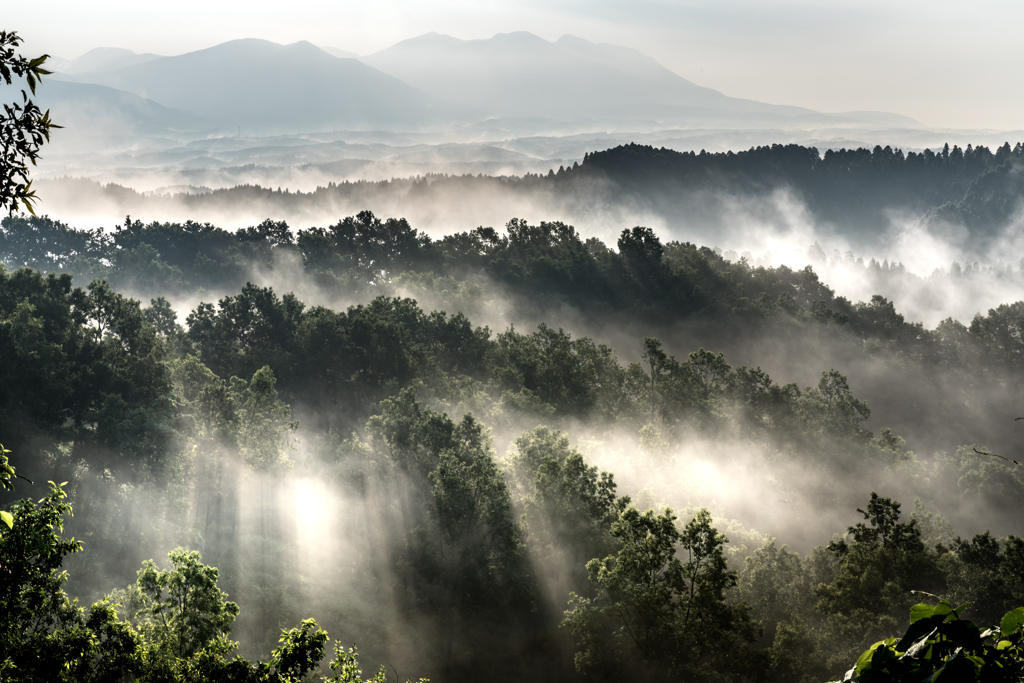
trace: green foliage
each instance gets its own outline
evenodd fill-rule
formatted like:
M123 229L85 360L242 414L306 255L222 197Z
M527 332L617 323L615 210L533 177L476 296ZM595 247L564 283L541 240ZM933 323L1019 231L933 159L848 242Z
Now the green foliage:
M46 216L41 217L22 215L11 215L0 222L0 260L11 269L27 267L49 272L72 272L76 274L87 275L87 279L100 279L111 269L102 262L109 259L112 247L110 236L101 228L79 230Z
M952 500L959 500L971 506L984 505L991 508L996 515L1011 516L1017 508L1017 502L1024 493L1024 469L997 458L979 455L976 449L985 450L974 445L964 445L952 454L944 454L937 458L935 476L946 490L957 492Z
M350 265L366 280L373 282L387 279L397 272L415 269L425 258L429 258L429 252L425 247L430 244L430 238L412 228L406 220L390 218L383 222L370 211L363 211L353 217L348 217L325 229L315 228L299 233L298 243L300 250L317 243L322 253L307 258L311 265L322 267L336 263Z
M1024 539L1013 536L998 540L987 531L968 540L957 537L949 545L949 551L940 557L940 565L947 578L951 599L971 603L969 613L977 622L992 623L1013 606L1024 603Z
M816 388L808 389L807 397L821 401L816 411L820 416L823 426L833 432L843 434L861 434L860 424L870 417L870 409L861 401L855 398L848 385L847 378L834 369L823 373Z
M161 296L151 300L151 305L143 310L143 316L147 322L155 329L158 334L164 337L170 337L176 333L180 328L176 323L177 316L170 303L166 298Z
M916 520L900 522L900 503L873 493L866 510L858 510L870 524L859 523L847 529L854 542L835 540L827 548L839 561L837 574L832 582L817 586L818 609L830 617L832 625L852 643L874 639L897 626L901 617L913 602L913 591L942 592L946 583L939 567L937 553L923 544Z
M195 428L192 435L208 450L230 449L256 471L289 466L289 461L285 454L290 445L290 436L297 428L297 422L289 421L291 411L288 405L278 399L275 375L267 365L256 371L249 382L236 376L226 382L217 377L197 356L187 355L184 359L171 361L170 365L172 377L183 403L182 409L193 418Z
M358 654L356 645L346 649L338 643L335 643L335 657L330 664L330 668L333 674L330 678L324 679L326 683L389 683L389 678L383 664L376 674L369 678L362 678L362 671L359 667ZM429 679L420 677L415 683L428 683Z
M133 460L137 472L160 473L167 462L175 437L169 375L163 362L164 350L152 327L147 324L137 302L113 291L104 281L93 282L87 290L72 287L71 276L44 276L37 271L24 269L9 273L0 269L0 345L5 349L6 361L0 368L0 428L20 441L39 434L76 440L80 455L88 455L94 467L124 470L124 459Z
M201 651L225 656L237 646L226 638L239 611L238 604L227 601L227 595L217 587L219 574L218 569L201 564L199 552L178 548L170 552L168 556L173 568L160 571L152 560L146 562L139 571L135 586L125 595L124 602L128 610L126 616L136 627L145 640L155 645L147 654L153 667L160 667L159 663L191 658Z
M490 373L498 385L504 389L514 391L521 388L527 390L552 407L556 414L573 415L597 414L614 415L618 410L616 391L622 383L622 371L615 358L614 351L587 338L574 339L562 329L555 330L542 323L535 332L523 335L515 332L513 327L498 335L492 347Z
M11 451L0 444L0 491L14 491L14 479L20 476L16 474L15 468L10 463L7 456ZM12 513L5 510L0 510L0 522L6 525L8 529L13 528L14 521L14 517ZM4 530L0 527L0 534Z
M62 487L50 482L50 493L36 503L29 500L20 501L13 506L13 526L0 534L0 677L10 682L61 681L119 681L125 675L137 672L141 643L133 630L118 619L113 606L104 602L93 605L87 613L66 595L63 588L68 575L59 568L67 556L82 549L78 540L62 538L63 517L72 511Z
M317 671L323 659L328 636L313 619L304 620L297 628L283 630L266 664L230 656L238 645L227 637L240 609L218 588L219 570L203 564L198 553L179 548L168 554L173 568L160 571L151 560L142 566L135 584L125 591L117 591L84 611L63 592L68 576L60 567L67 556L82 549L78 540L61 538L64 516L72 513L62 487L50 482L50 494L37 503L28 500L15 503L14 525L0 536L0 677L12 683L45 681L111 683L129 680L153 683L300 683ZM346 652L341 649L331 667L336 673L332 681L360 681L354 648ZM383 672L371 681L387 682Z
M523 529L514 521L510 492L489 448L489 441L481 425L468 415L456 424L447 415L423 408L409 388L393 399L382 401L380 415L369 420L370 445L379 459L390 463L396 473L409 484L415 521L407 532L405 547L396 553L396 562L406 585L407 610L436 617L439 621L445 652L440 664L448 671L467 671L486 664L477 657L489 651L487 667L507 658L508 634L528 627L534 604L533 585L523 546ZM503 638L496 635L499 625Z
M647 677L655 680L678 676L697 677L713 672L739 671L749 663L744 656L744 644L754 641L757 630L745 605L730 605L725 598L726 591L736 586L737 574L728 569L724 553L726 538L713 527L709 511L703 509L680 532L670 509L659 515L651 511L640 513L635 507L627 507L612 526L612 535L623 544L617 553L588 563L589 578L596 586L596 597L592 600L573 595L564 623L581 642L583 649L575 656L579 672L590 677L611 676L616 651L640 662Z
M296 628L283 631L278 646L273 651L270 664L281 676L284 680L302 681L318 664L324 656L324 648L328 638L327 633L318 628L316 621L312 619L306 619Z
M13 213L20 204L34 216L35 193L31 188L28 164L35 165L42 145L49 141L50 129L61 128L50 120L48 110L44 112L29 98L29 94L22 88L21 101L3 105L4 111L0 118L0 208ZM21 45L22 40L16 32L0 31L0 80L9 87L16 78L24 78L31 94L35 95L36 87L42 77L51 73L42 66L50 56L46 55L32 59L15 54L15 49Z
M888 638L876 643L863 653L843 680L870 683L904 682L908 681L1015 682L1024 678L1024 608L1018 608L1006 614L998 627L983 629L960 616L969 603L954 607L943 599L937 605L917 604L910 609L911 625L901 638Z
M802 200L818 223L837 225L862 232L885 225L884 213L894 208L925 210L942 203L928 219L952 221L967 216L973 225L990 228L1012 211L1013 193L1004 193L1007 186L1016 190L1012 161L1021 159L1020 146L1012 151L1007 143L996 154L982 145L938 154L931 150L905 152L878 144L872 149L829 149L822 154L815 148L792 144L763 145L736 152L682 152L632 143L584 155L584 162L557 180L562 192L578 191L599 180L604 193L608 185L643 207L672 216L693 207L689 199L701 192L714 191L760 197L780 187L798 188Z
M547 584L556 586L555 590L562 593L561 600L572 590L588 593L586 565L589 559L606 555L614 550L618 544L610 532L611 525L630 502L629 497L615 498L616 485L612 475L587 466L581 454L570 446L566 436L545 427L538 427L518 437L515 443L515 451L505 462L506 476L514 496L522 510L524 526L534 559ZM563 573L569 574L568 579L558 580Z
M0 488L7 490L13 490L13 480L16 476L15 469L10 464L7 455L11 451L5 448L0 443ZM9 516L5 516L4 520L10 528Z
M774 640L776 626L784 622L793 620L809 610L813 603L809 572L800 555L789 550L788 545L778 546L775 538L770 537L746 559L739 576L739 594L745 603L751 607L751 617L764 625L766 638L769 643Z

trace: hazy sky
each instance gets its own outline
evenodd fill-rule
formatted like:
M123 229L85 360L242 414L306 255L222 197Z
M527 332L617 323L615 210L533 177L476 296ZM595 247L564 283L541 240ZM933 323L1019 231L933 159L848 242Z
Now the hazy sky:
M526 30L552 41L567 32L589 40L633 47L654 57L684 77L728 95L831 112L865 109L905 113L932 127L1024 129L1024 91L1019 70L1024 62L1024 4L1018 0L739 0L732 2L680 0L379 0L359 2L308 0L187 0L139 2L135 0L47 0L44 11L37 3L6 3L3 29L19 31L26 40L25 52L45 52L71 59L94 47L108 46L169 55L207 47L230 39L256 37L283 43L304 40L367 54L431 30L465 39L489 37L495 33Z

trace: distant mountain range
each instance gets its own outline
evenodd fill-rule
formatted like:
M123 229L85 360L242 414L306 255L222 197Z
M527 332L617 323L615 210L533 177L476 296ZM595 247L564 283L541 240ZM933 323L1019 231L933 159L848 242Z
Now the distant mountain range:
M79 57L64 64L59 70L62 74L71 75L92 72L113 70L158 59L160 55L148 53L138 54L130 50L119 48L102 47L91 50Z
M687 81L641 53L630 49L593 43L567 35L552 43L527 32L500 34L486 40L461 40L434 32L399 43L380 52L361 58L365 63L450 102L480 108L489 117L542 117L562 120L643 121L727 115L731 118L752 114L775 117L804 117L817 114L811 110L735 99Z
M129 130L165 127L170 131L205 126L212 130L244 128L248 134L290 133L335 130L415 130L459 127L486 121L515 121L518 130L552 124L642 128L703 127L920 127L908 117L878 112L824 114L803 108L738 99L692 83L636 50L591 42L567 35L552 43L528 32L500 34L485 40L463 40L430 32L363 58L334 47L321 48L304 41L285 46L258 39L237 40L187 54L165 57L114 48L98 48L72 61L59 60L62 71L51 78L80 85L52 95L62 102L85 98L89 87L102 86L149 101L145 104L98 90L91 93L92 103L106 102L117 111L112 119L132 121ZM63 114L56 104L55 118Z
M53 120L63 128L51 132L52 141L65 153L115 151L131 147L156 145L161 147L204 135L218 127L218 122L193 112L166 107L156 102L125 91L98 85L61 81L47 77L42 86L38 87L34 101L45 110L50 110ZM12 87L0 86L0 98L10 102L9 92L13 91Z
M166 106L194 112L230 127L255 127L271 132L290 132L347 128L381 128L414 127L463 119L465 112L355 59L335 57L306 41L284 46L263 40L242 39L178 56L164 57L116 69L95 70L63 78L112 87L147 98Z

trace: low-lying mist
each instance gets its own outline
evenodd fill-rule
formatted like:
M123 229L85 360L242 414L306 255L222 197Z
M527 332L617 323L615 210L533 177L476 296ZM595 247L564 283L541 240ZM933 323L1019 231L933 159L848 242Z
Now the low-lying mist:
M624 226L641 225L654 229L664 242L677 241L712 247L732 262L745 257L751 266L803 268L809 265L839 295L856 302L880 295L896 303L902 316L931 328L949 316L965 323L1002 303L1023 299L1021 285L1020 238L1024 204L1012 198L1004 219L985 225L984 231L907 207L886 209L882 221L858 229L856 224L844 225L819 217L796 188L783 186L765 191L725 193L707 189L687 190L672 206L653 204L640 195L618 192L615 181L599 176L568 186L555 176L508 177L441 175L324 184L303 193L259 188L275 171L254 166L256 184L215 191L217 183L180 193L140 192L118 185L102 185L83 179L40 181L41 211L79 228L113 227L127 215L145 221L207 221L227 229L243 228L269 218L287 221L293 230L335 222L340 217L368 209L379 215L402 216L418 229L436 238L481 226L502 226L511 216L533 221L562 221L575 226L583 238L595 237L612 246ZM278 289L290 290L287 274Z

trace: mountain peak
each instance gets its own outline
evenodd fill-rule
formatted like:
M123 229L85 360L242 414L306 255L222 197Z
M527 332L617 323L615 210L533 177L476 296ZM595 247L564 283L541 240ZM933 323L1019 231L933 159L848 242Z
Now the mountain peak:
M337 128L393 126L414 129L446 116L461 121L463 112L357 60L336 58L307 40L284 45L261 39L249 38L230 41L208 48L111 71L91 72L75 79L144 96L167 107L194 112L226 124L267 131L328 130Z
M138 54L128 49L112 47L100 47L88 51L77 58L69 61L57 70L68 75L73 75L102 70L109 70L144 62L159 58L159 55L149 54Z
M137 54L129 49L113 47L98 47L88 51L75 59L77 60L98 59L102 60L120 56Z
M283 46L283 50L293 54L299 54L317 57L327 56L331 56L328 52L308 41L303 40Z
M401 41L397 43L389 49L400 49L410 47L422 47L449 46L463 43L464 41L449 35L436 32L431 32Z
M490 39L463 40L429 33L362 58L362 62L449 102L476 109L493 118L538 117L562 121L591 121L597 119L661 124L724 119L746 121L760 115L774 126L777 119L814 112L733 99L711 89L697 86L636 49L595 43L567 34L552 42L527 31L494 34Z
M496 42L516 43L521 44L551 44L539 36L526 31L515 31L517 32L501 33L495 34L490 40Z

